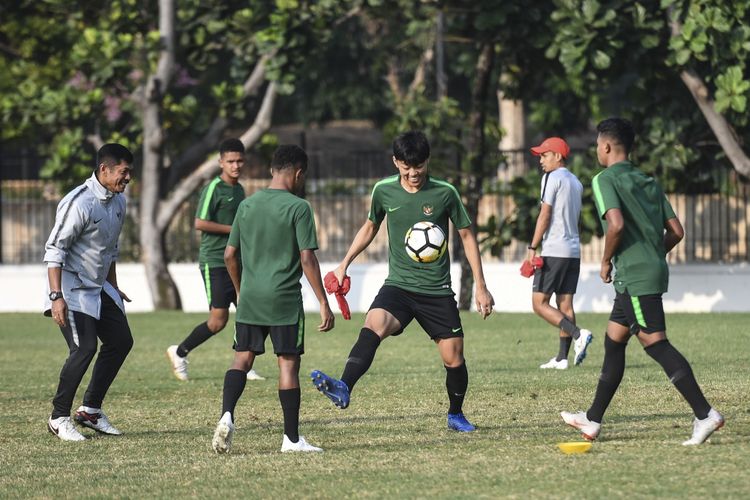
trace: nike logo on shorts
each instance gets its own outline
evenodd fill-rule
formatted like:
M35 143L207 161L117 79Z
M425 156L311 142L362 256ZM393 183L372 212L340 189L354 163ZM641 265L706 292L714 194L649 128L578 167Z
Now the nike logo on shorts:
M453 328L452 331L454 333L460 332L463 329L460 327L458 328Z

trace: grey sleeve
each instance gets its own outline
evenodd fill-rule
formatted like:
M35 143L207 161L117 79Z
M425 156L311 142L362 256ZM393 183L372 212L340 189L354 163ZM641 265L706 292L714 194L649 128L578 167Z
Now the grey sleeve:
M69 249L81 233L86 223L87 214L82 208L75 197L68 199L63 199L58 206L54 225L45 246L45 252L43 261L47 263L49 267L59 267L64 263Z

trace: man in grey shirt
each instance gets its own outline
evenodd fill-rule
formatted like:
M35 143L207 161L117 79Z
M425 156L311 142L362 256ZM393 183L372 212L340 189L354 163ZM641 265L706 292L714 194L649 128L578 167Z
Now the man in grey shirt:
M532 303L534 312L552 325L559 327L559 350L557 355L539 367L543 369L567 369L570 346L574 342L574 365L580 364L586 356L586 351L593 338L590 331L576 326L573 298L576 291L580 268L580 246L578 226L582 200L582 185L575 175L564 166L570 151L568 144L558 136L545 139L539 146L531 147L531 153L540 157L540 164L544 172L541 187L540 210L532 240L528 247L527 258L530 264L536 256L538 247L542 244L543 265L534 272ZM555 293L557 308L550 305L550 298Z
M118 240L125 217L126 203L123 193L131 177L133 157L130 151L120 144L110 143L101 147L97 154L96 167L91 177L67 194L58 205L55 223L45 246L44 260L48 267L49 296L45 306L45 315L51 316L62 332L69 349L69 355L61 370L57 392L53 400L53 410L48 422L48 431L65 441L80 441L86 439L73 425L70 414L76 391L97 350L97 337L102 343L82 405L76 411L75 422L103 434L120 435L120 431L113 427L101 409L103 399L133 345L133 340L125 314L123 300L131 300L117 287L116 264L118 253Z

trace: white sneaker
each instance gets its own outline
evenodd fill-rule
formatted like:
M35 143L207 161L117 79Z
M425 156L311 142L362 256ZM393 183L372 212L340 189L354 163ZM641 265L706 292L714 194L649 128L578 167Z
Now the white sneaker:
M53 419L51 416L48 420L48 431L64 441L82 441L86 439L75 427L70 417L60 417Z
M572 413L563 411L560 414L565 423L581 431L584 438L590 441L596 440L600 432L601 424L589 420L585 412Z
M554 357L547 362L539 366L540 369L553 369L564 370L568 368L568 359L563 359L559 361Z
M219 421L215 430L212 440L212 447L216 453L229 453L231 449L233 436L235 428L230 412L226 411Z
M303 436L299 436L299 441L295 443L291 442L287 436L288 435L284 435L281 450L281 452L323 452L323 449L312 445L306 442L305 438Z
M182 357L177 354L178 345L172 345L167 348L166 354L171 363L173 372L176 378L181 381L188 381L187 367L188 361L186 357Z
M718 412L712 408L706 418L701 420L695 418L693 432L691 438L683 442L682 445L687 446L703 444L713 432L723 427L725 422L723 416Z
M252 369L247 372L247 380L256 381L261 381L266 379L266 378L260 375L253 369Z
M587 348L592 341L593 340L593 336L592 332L586 329L580 329L580 333L579 338L574 341L574 351L575 355L574 360L574 365L580 365L585 358L586 354Z
M90 428L101 433L111 435L120 435L123 433L113 426L112 426L107 417L100 409L87 408L81 405L76 411L74 419L79 425Z

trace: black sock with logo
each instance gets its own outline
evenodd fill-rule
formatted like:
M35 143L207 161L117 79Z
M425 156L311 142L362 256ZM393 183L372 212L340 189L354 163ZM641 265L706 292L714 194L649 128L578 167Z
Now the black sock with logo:
M278 394L283 413L284 423L284 433L293 444L299 442L299 414L301 399L301 392L299 386L298 388L278 390Z
M357 341L351 350L344 369L341 379L348 387L351 392L357 381L364 375L371 365L378 347L381 341L380 337L373 331L367 328L362 328Z
M676 348L675 349L666 338L645 348L646 353L660 364L672 383L689 404L697 419L704 419L707 417L711 407L705 398L695 378L689 363Z
M450 404L448 413L453 414L462 413L462 407L467 389L468 385L468 372L465 361L459 367L445 367L446 371L446 387Z
M207 326L207 322L203 322L194 328L194 329L189 335L177 348L177 354L181 357L186 357L188 353L206 341L214 335Z
M558 324L559 328L563 330L566 333L570 335L573 339L577 339L580 335L580 329L571 321L565 316Z

